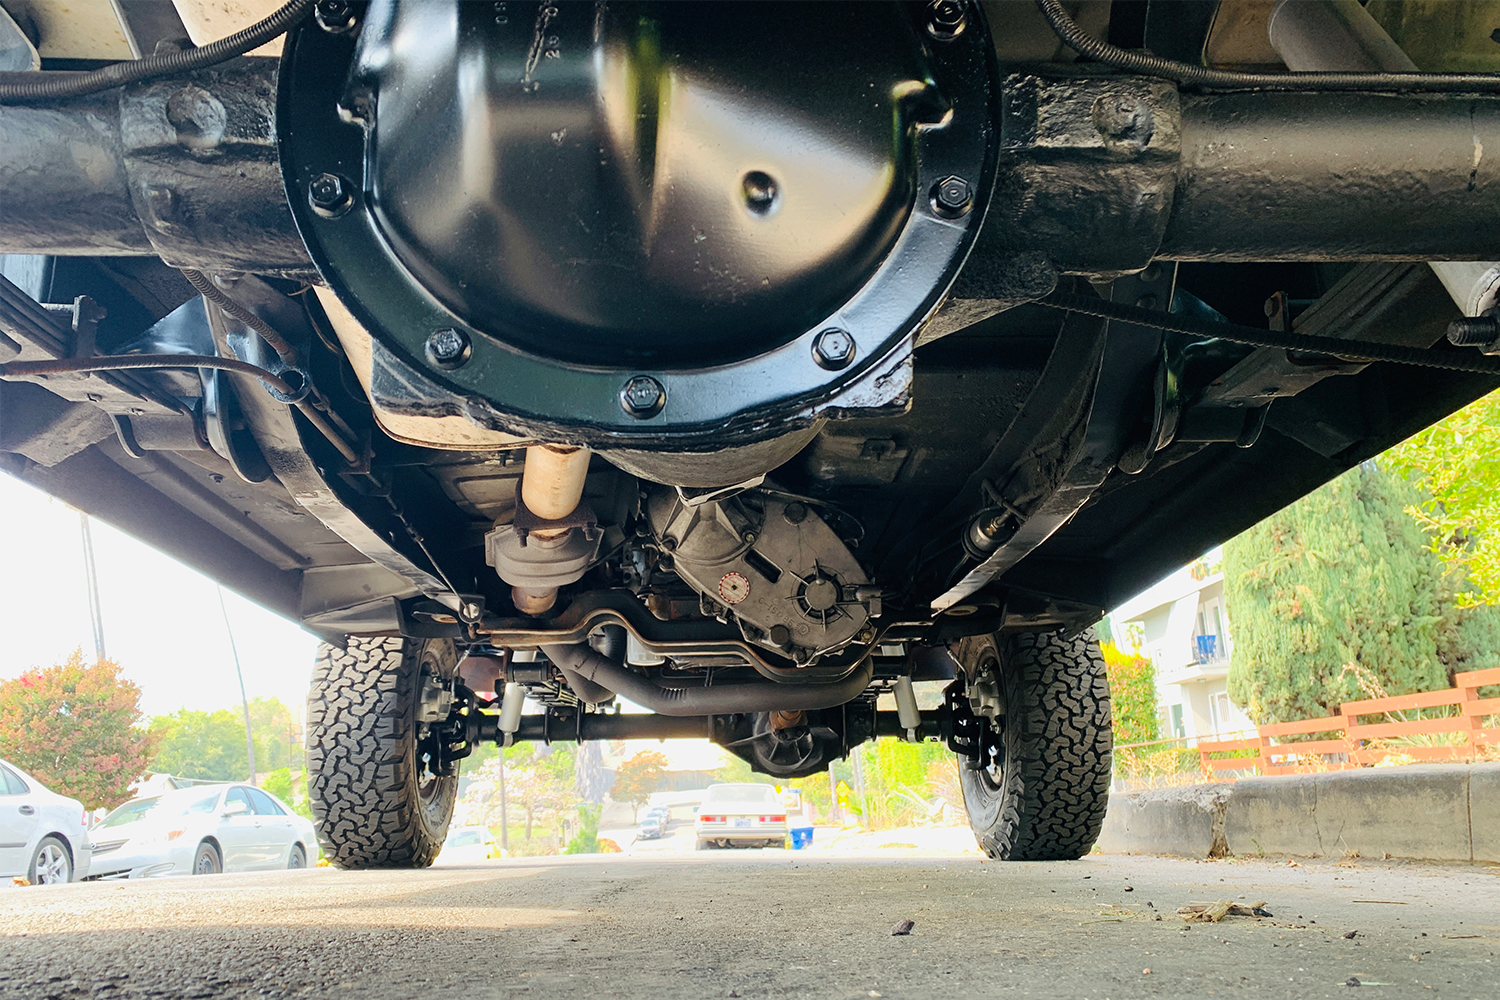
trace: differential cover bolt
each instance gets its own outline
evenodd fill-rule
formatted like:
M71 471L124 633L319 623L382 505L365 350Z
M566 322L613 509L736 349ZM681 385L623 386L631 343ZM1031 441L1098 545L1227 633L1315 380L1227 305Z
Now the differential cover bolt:
M471 354L471 342L463 332L452 328L444 328L434 331L428 338L425 345L426 353L430 362L438 367L451 370L459 367L466 363Z
M972 199L971 187L965 179L951 174L938 181L933 192L933 200L936 208L942 214L950 216L961 215L969 209Z
M945 41L954 39L963 32L966 22L966 16L963 4L957 0L937 0L929 5L927 30L934 38Z
M846 367L854 357L855 344L850 334L841 329L831 328L819 333L814 342L813 351L815 359L819 365L827 369L836 370Z
M620 397L621 404L627 413L634 417L644 419L655 415L663 408L665 397L665 390L657 380L648 376L637 376L630 379L621 390Z
M309 182L308 191L309 203L318 214L328 218L333 218L345 213L352 204L353 199L349 191L349 185L343 178L335 174L325 172L316 176Z
M356 26L356 19L350 4L341 0L320 0L315 7L315 19L321 29L326 32L338 34L351 31Z

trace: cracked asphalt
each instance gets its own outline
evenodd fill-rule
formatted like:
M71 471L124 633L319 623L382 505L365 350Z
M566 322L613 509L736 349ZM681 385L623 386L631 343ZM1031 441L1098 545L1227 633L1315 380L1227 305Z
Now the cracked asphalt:
M671 858L606 856L515 860L415 871L342 872L330 870L0 890L0 997L26 1000L232 997L435 998L692 997L1067 997L1098 1000L1140 997L1337 997L1374 987L1383 998L1436 995L1493 1000L1500 988L1500 867L1237 859L1213 862L1097 855L1075 863L1000 864L968 856L913 856L891 852L831 858L774 850L703 853ZM1271 918L1228 917L1220 924L1184 924L1178 906L1221 899L1265 903ZM915 922L909 936L891 936L892 926L905 919Z

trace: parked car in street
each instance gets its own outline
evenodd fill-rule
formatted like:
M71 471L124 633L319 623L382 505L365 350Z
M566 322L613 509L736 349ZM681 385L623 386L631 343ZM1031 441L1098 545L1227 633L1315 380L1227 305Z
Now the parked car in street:
M650 840L659 839L663 836L667 822L660 814L648 814L642 818L637 831L637 840Z
M754 783L712 784L706 791L695 822L698 849L735 846L782 846L788 831L786 811L775 789L770 785Z
M451 829L443 844L437 860L444 863L457 864L473 863L503 856L499 845L489 828L481 826L468 826Z
M85 811L81 802L52 792L34 778L5 761L0 761L0 878L24 877L33 885L61 884L86 877L90 868L92 847L84 822Z
M115 809L94 828L94 861L89 877L142 877L305 868L316 847L312 823L263 790L244 784L216 784L195 786L158 795L135 798Z

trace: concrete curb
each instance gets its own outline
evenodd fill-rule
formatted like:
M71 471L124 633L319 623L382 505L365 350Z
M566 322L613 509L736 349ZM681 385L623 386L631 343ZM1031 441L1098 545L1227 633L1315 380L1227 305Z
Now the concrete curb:
M1430 860L1500 861L1500 764L1414 765L1281 777L1248 778L1236 782L1113 794L1098 845L1103 853L1176 855L1190 857L1273 854L1314 857L1385 856Z

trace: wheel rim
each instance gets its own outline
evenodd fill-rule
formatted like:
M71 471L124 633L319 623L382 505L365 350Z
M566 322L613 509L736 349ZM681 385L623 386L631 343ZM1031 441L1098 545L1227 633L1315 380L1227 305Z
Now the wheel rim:
M444 825L444 813L445 784L456 779L446 779L435 773L436 759L419 743L416 749L417 783L417 801L427 826L434 831ZM438 677L444 675L444 664L429 650L424 650L420 666L419 679L423 684L428 676Z
M216 867L214 853L210 850L202 850L199 854L195 868L195 874L210 874L215 873Z
M977 771L977 775L989 791L998 793L1003 789L1005 774L1005 745L1001 724L991 721L984 729L985 745L982 750L983 764ZM998 676L1000 667L998 658L993 655L986 655L980 664L979 673L992 673Z
M69 865L66 853L56 844L46 844L39 852L36 869L38 883L46 885L67 883L70 876Z
M292 848L288 867L291 869L300 869L305 867L305 858L302 849L297 845Z

